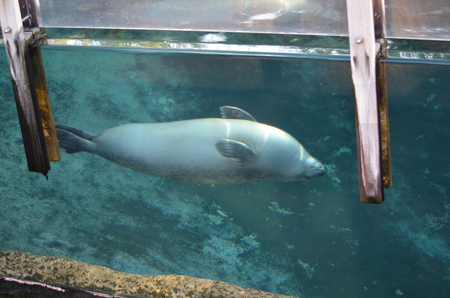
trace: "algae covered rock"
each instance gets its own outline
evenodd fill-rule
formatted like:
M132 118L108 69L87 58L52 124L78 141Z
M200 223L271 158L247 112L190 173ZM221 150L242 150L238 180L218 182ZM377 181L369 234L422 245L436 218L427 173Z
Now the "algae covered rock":
M243 298L247 297L280 298L287 296L251 289L245 289L241 287L223 282L180 275L170 275L148 276L130 274L113 270L105 267L92 265L66 258L39 256L21 251L0 251L0 276L39 282L93 290L114 293L113 298L116 294L127 295L134 295L143 297L228 297Z

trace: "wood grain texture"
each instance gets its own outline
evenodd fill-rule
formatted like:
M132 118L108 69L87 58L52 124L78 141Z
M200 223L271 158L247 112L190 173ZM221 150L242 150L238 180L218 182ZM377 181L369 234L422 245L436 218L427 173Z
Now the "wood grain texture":
M38 104L37 96L32 77L32 73L31 60L27 45L22 22L22 18L18 2L14 1L0 0L0 17L5 45L6 52L9 64L13 87L25 151L27 156L28 168L31 171L43 173L46 177L50 168L42 126Z
M379 203L383 202L383 190L381 181L380 148L380 137L377 96L376 49L373 6L372 1L350 0L347 3L347 7L349 22L349 36L351 56L352 77L354 88L356 126L359 173L360 197L360 202Z

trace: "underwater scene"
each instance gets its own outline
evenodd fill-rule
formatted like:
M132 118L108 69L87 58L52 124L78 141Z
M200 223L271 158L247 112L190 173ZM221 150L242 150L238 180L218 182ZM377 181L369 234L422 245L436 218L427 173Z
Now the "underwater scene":
M385 202L380 205L359 203L359 196L353 94L349 60L296 59L289 57L175 54L168 52L125 51L98 49L42 47L42 52L55 122L72 126L92 134L98 134L109 128L129 123L151 123L206 118L221 118L221 106L238 107L252 115L258 122L276 127L293 136L307 151L324 165L327 172L324 176L293 182L271 181L231 184L201 184L146 175L87 152L69 154L61 150L62 161L51 163L48 182L42 174L28 172L5 52L0 53L1 142L0 146L1 175L0 250L23 250L37 255L65 257L130 273L147 275L180 274L223 281L245 287L298 297L444 297L450 293L450 153L450 65L390 61L387 66L393 178L393 187L385 192Z

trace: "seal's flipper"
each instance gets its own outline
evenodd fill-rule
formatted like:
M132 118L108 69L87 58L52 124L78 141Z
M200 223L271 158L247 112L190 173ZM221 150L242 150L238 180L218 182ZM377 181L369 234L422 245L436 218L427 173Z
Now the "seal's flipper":
M96 134L92 134L79 129L68 125L61 124L57 124L56 126L55 124L56 129L64 130L82 138L88 140L92 140L97 136Z
M257 122L253 116L247 112L239 108L230 106L222 106L221 108L220 106L221 113L223 118L230 119L236 119L247 120Z
M82 137L85 136L93 138L94 135L85 132L69 126L63 125L57 125L56 130L60 148L65 149L67 153L71 154L82 151L93 153L97 152L96 151L96 144L88 139ZM63 127L69 128L66 131ZM79 134L77 133L82 132Z
M235 158L239 160L239 162L243 163L250 162L254 157L256 153L251 147L244 143L229 139L225 139L218 141L215 145L220 154L225 157L230 158Z

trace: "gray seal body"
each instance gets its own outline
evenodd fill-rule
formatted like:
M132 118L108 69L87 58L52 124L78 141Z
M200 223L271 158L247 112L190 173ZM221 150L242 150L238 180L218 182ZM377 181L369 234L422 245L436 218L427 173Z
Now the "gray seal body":
M57 125L57 131L60 147L71 153L82 151L96 154L106 159L136 171L151 175L197 183L218 184L226 184L265 181L294 181L308 179L324 175L326 170L323 165L309 154L297 140L287 133L277 128L256 122L253 117L244 111L233 107L221 107L224 118L207 118L160 123L128 124L110 128L96 136L66 125Z

